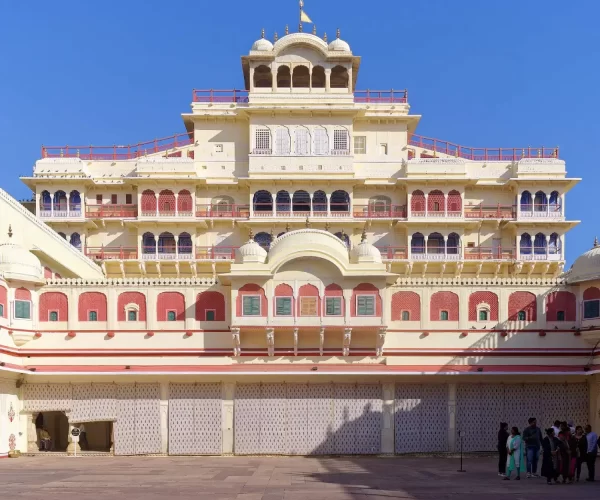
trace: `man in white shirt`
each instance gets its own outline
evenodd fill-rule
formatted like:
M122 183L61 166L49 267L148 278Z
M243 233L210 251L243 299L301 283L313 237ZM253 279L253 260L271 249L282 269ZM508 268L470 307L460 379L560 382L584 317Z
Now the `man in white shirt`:
M585 428L587 444L587 451L586 460L588 471L588 478L585 480L591 482L595 480L595 465L597 457L598 449L600 445L598 435L592 431L592 427L588 424Z
M554 430L554 434L557 438L560 431L560 421L558 420L557 419L552 427L552 429Z

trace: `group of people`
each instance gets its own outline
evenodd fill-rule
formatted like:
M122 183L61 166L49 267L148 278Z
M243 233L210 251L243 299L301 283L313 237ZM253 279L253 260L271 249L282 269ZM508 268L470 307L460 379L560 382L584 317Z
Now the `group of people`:
M516 480L520 480L522 472L527 474L527 478L539 478L537 472L541 449L542 457L541 475L546 478L548 484L569 484L580 480L582 465L586 462L588 475L586 481L595 481L595 466L600 444L598 436L588 424L584 428L579 425L575 427L572 421L555 421L553 426L545 430L545 438L537 424L536 418L530 418L522 434L517 427L512 427L509 432L507 423L502 422L498 433L499 473L505 480L510 480L513 470L516 474Z

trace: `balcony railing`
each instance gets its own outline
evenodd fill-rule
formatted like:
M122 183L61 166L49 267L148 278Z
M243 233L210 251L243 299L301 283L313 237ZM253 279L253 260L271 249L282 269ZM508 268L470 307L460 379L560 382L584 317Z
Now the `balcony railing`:
M431 247L429 248L412 246L410 257L414 260L436 260L440 261L449 260L462 260L461 247Z
M235 260L235 252L238 247L216 246L206 246L202 247L196 247L196 260Z
M317 202L313 202L311 211L310 203L292 203L288 202L280 203L253 203L253 213L254 217L276 217L295 218L318 217L330 217L335 218L350 217L350 203L333 203L329 204L329 210L327 203Z
M377 247L380 251L383 260L408 260L408 248L404 246L380 246Z
M563 218L563 213L562 206L554 204L520 204L520 217L527 218Z
M211 204L207 205L198 205L196 208L196 216L203 218L241 218L245 219L249 218L250 213L250 209L249 205L244 205L226 204L228 205L218 204L214 205Z
M463 158L474 161L518 161L524 158L559 158L559 147L549 148L545 147L535 148L530 147L526 148L479 148L467 147L445 141L412 134L409 138L409 145L421 148L433 153L430 155L423 155L420 157L433 157L437 153Z
M151 154L169 150L193 144L193 132L189 133L184 133L140 143L129 145L95 146L90 145L86 146L42 146L41 151L42 158L76 157L86 160L111 160L113 161L134 159L142 157L147 154ZM181 152L173 152L172 156L181 156Z
M512 205L485 205L482 204L478 205L472 205L464 207L465 218L488 219L514 219L516 216L516 206Z
M132 218L137 217L138 210L136 205L106 204L100 205L86 205L86 218Z
M389 218L406 218L406 205L353 205L353 214L354 218L366 219Z
M354 95L354 103L407 103L408 97L408 93L407 89L401 90L396 90L393 89L389 90L355 90Z
M188 245L181 245L177 247L173 246L158 247L152 246L142 246L142 260L194 260L193 247Z
M142 208L140 214L143 217L167 217L186 218L190 218L195 216L194 210L172 210L156 209L152 209Z
M215 103L248 103L249 97L249 92L246 90L240 90L232 89L234 90L197 89L193 89L192 102Z
M138 258L137 255L138 253L137 248L120 246L121 247L86 247L85 254L89 257L95 260L134 260Z
M516 250L513 248L491 247L464 247L464 260L514 260L516 257Z
M244 104L249 102L249 92L246 90L239 90L235 89L229 90L201 89L193 89L192 102L213 103L239 103ZM357 103L407 103L408 93L407 89L401 90L358 90L354 92L354 101Z
M529 261L558 261L563 260L562 253L561 249L553 248L537 248L532 250L530 247L525 249L521 249L519 257L520 257L520 260Z

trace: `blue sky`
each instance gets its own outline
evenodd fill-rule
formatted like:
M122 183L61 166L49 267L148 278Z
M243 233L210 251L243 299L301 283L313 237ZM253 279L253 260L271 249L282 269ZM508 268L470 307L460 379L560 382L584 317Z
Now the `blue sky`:
M398 0L305 0L305 10L316 23L319 35L326 31L331 39L339 27L355 53L363 58L357 86L362 89L408 88L412 112L423 116L417 133L469 146L495 147L560 146L570 176L585 179L567 195L567 217L583 222L566 238L568 263L591 246L594 237L600 230L591 200L596 200L600 179L598 159L600 66L598 57L600 2L596 0L423 0L415 3ZM179 0L29 1L0 0L0 151L0 186L19 199L31 195L17 176L29 175L42 145L135 143L184 131L179 113L189 111L192 88L243 88L240 59L264 27L270 39L276 30L281 36L287 23L294 32L298 22L298 0L233 0L218 2Z

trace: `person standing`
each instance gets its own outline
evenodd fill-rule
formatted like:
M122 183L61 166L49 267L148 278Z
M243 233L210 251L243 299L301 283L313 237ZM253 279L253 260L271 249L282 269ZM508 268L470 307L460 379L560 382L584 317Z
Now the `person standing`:
M524 447L518 427L512 427L511 432L506 444L507 452L507 468L504 480L509 480L513 470L516 471L516 480L520 480L520 473L526 470L525 466Z
M509 437L508 424L504 422L500 422L500 428L498 432L498 439L497 448L499 455L498 471L498 475L503 477L506 473L507 457L508 459L507 448L507 441Z
M546 430L547 436L543 439L542 444L543 453L541 473L547 480L548 485L552 485L552 479L556 483L558 482L559 468L559 455L560 443L557 437L555 436L553 427Z
M600 446L598 435L592 431L592 427L589 424L585 427L587 446L586 462L588 470L588 477L585 481L593 482L595 479L595 466L597 457L598 449Z
M572 435L574 435L576 430L576 429L574 425L574 421L571 419L567 421L567 424Z
M572 482L571 469L571 453L569 445L568 432L561 431L558 437L560 442L559 457L559 471L562 478L562 483Z
M528 420L529 426L523 431L523 441L525 441L527 462L527 478L538 477L537 470L542 439L543 437L541 431L537 426L537 419L533 417Z
M577 426L574 433L571 437L569 442L571 454L571 466L574 470L571 471L571 477L575 477L576 481L580 481L581 469L582 465L586 458L587 452L587 441L581 426Z
M85 424L82 423L78 425L79 431L80 429L79 444L80 446L82 451L86 451L89 450L89 445L87 440L87 436Z
M555 420L554 424L553 424L552 428L554 431L554 437L558 439L557 437L560 431L560 427L561 423L559 420Z
M42 451L41 450L41 444L42 446L41 437L41 432L43 428L44 424L43 412L40 412L36 417L35 421L36 433L38 450Z

